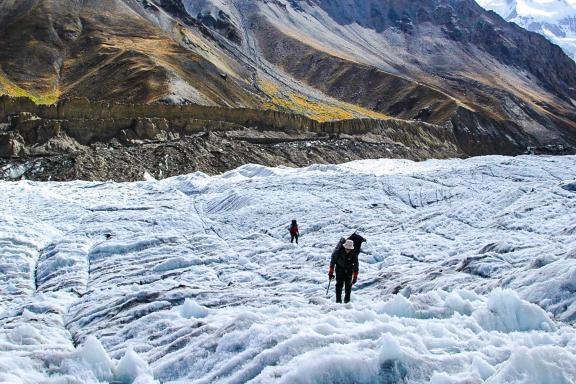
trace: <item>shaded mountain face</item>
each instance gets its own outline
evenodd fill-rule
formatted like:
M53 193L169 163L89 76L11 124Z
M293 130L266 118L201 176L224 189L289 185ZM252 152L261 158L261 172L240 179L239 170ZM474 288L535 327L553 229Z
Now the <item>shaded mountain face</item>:
M499 61L533 73L550 90L569 98L573 94L565 91L576 84L575 68L564 55L541 39L519 30L513 26L502 22L499 18L484 12L473 0L432 0L420 2L408 1L392 1L384 2L375 0L363 1L344 1L316 0L316 4L326 12L334 20L341 24L348 25L357 24L380 33L389 29L403 30L405 36L414 44L424 40L424 33L429 32L430 27L441 30L446 39L460 43L461 48L478 48L492 56ZM534 57L534 48L540 48L539 56ZM462 57L454 51L453 56ZM534 46L531 50L530 45Z
M528 147L552 144L576 146L576 64L557 47L538 34L528 32L483 9L474 0L338 0L109 0L103 1L6 0L0 6L0 90L11 95L30 95L42 103L73 96L141 103L165 102L275 109L303 114L320 121L368 117L382 119L389 117L421 121L452 128L462 152L470 155L493 153L521 153Z

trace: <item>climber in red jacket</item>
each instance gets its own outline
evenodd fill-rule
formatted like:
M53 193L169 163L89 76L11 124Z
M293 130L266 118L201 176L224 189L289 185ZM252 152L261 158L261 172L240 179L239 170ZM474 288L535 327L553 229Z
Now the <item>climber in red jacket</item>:
M291 243L295 242L294 241L295 239L296 243L297 244L298 244L299 232L298 225L296 220L292 220L292 222L289 228L289 230L291 237Z

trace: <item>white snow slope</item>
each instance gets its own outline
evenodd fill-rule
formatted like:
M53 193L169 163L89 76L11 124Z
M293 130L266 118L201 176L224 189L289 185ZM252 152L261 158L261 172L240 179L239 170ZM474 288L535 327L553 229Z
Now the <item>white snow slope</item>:
M360 161L338 166L313 166L303 169L275 169L249 165L215 178L199 174L139 183L65 183L1 182L0 218L0 382L15 383L386 383L576 383L576 199L576 157L488 157L463 160L414 162L397 160ZM333 304L334 292L326 297L328 259L337 240L357 230L368 239L360 256L360 276L349 305ZM292 218L298 218L302 234L300 246L289 244L287 227Z
M513 22L528 30L542 34L554 43L560 46L571 58L576 59L576 0L476 0L480 5L488 10L492 10L497 13L506 20Z

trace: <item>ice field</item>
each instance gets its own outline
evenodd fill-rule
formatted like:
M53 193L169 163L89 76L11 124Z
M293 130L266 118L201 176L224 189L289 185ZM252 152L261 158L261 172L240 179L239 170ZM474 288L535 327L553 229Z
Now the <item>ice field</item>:
M216 177L199 174L135 183L72 183L0 182L0 382L13 383L405 383L466 384L486 383L559 384L576 382L576 157L525 157L493 157L437 161L370 160L338 165L317 165L302 169L272 168L249 165ZM333 289L326 297L328 261L336 242L356 230L367 239L360 257L360 274L349 305L335 304ZM298 246L289 242L288 225L297 218L302 235Z

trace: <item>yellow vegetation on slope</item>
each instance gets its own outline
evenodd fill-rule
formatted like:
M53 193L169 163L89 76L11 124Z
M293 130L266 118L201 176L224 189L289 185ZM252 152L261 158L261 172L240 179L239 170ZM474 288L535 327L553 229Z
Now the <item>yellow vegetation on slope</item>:
M311 101L297 94L291 93L285 98L275 96L272 97L271 108L277 107L278 109L305 115L313 119L321 122L333 120L339 120L350 119L354 117L352 113L331 105Z
M0 95L4 94L15 97L27 97L37 104L53 104L57 102L59 98L59 92L56 92L48 94L40 94L32 93L20 87L9 79L4 72L0 68Z
M332 104L325 102L311 100L301 95L291 92L286 95L281 92L281 87L277 84L267 80L259 80L259 88L270 97L270 101L264 103L264 108L301 114L320 122L361 118L388 119L386 115L373 111L351 104L336 101Z
M277 84L270 81L264 80L260 80L258 83L260 88L266 95L273 96L279 92L281 87Z

